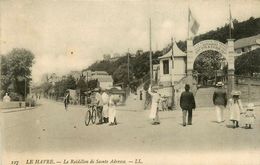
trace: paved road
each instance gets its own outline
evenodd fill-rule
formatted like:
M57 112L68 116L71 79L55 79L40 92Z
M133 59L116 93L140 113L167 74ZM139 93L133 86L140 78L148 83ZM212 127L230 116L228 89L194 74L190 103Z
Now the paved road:
M8 113L1 113L3 120L3 129L4 151L17 153L30 152L90 152L94 153L103 152L133 152L193 152L226 151L258 151L260 148L260 118L258 117L255 124L254 129L243 129L245 128L231 129L229 120L222 124L215 123L215 113L212 108L203 108L197 109L194 113L193 125L185 127L181 125L182 116L181 111L169 111L160 113L161 125L153 126L148 118L149 111L145 111L140 108L141 103L136 100L130 100L131 106L118 107L117 119L119 123L117 126L99 125L93 125L85 126L84 122L85 108L80 106L70 106L67 112L64 109L63 104L47 100L42 100L42 105L32 110ZM256 115L260 116L260 106L256 110ZM228 119L228 111L224 115Z

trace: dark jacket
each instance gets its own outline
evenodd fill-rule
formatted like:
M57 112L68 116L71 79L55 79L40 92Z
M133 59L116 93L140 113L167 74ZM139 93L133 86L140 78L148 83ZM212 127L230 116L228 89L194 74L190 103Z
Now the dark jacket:
M193 93L188 91L183 91L185 92L182 92L180 99L180 106L182 109L183 110L188 110L195 109L196 107L195 101Z
M227 104L227 95L225 90L223 89L218 89L214 92L213 97L213 104L216 105L221 105L226 106Z

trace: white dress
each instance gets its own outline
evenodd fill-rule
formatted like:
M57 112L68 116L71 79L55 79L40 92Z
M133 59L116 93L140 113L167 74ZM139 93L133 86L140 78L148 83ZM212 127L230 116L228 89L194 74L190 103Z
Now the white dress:
M103 112L102 110L103 114L103 118L104 117L106 118L110 116L108 115L109 109L109 105L108 107L109 101L109 96L105 91L102 95L103 105Z
M255 114L253 110L247 110L245 113L244 118L245 116L245 124L252 124L250 125L254 124L256 116L255 115Z
M113 96L114 95L110 96L109 103L109 121L110 123L114 122L114 120L116 116L116 105L115 105L113 100Z
M151 106L150 113L149 117L152 119L154 119L156 116L158 105L158 104L160 97L158 93L153 93L149 90L151 90L150 87L148 91L149 93L152 97L152 102Z
M230 116L230 120L240 121L240 113L243 112L243 108L242 103L240 99L239 99L235 104L233 99L230 99L229 102Z

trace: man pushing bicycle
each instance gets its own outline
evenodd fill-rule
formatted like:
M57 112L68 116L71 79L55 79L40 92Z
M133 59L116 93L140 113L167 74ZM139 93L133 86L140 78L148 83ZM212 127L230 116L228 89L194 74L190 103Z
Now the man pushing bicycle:
M102 124L103 122L103 117L102 113L103 107L103 102L101 94L100 95L101 89L97 88L93 91L95 92L95 97L97 105L97 114L99 121L97 124Z

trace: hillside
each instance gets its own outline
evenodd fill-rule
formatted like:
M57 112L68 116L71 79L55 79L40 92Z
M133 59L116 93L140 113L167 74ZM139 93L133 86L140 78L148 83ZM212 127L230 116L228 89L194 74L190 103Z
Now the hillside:
M121 83L128 84L127 65L127 56L123 56L116 61L104 61L97 62L85 69L96 70L104 70L113 76L115 83ZM260 18L254 18L252 17L247 20L242 22L238 22L237 20L234 20L234 30L232 30L232 36L235 40L246 37L252 36L260 33ZM130 58L130 81L141 78L149 74L149 52L145 52L141 55L137 55ZM208 39L212 39L220 41L224 43L226 42L229 36L229 25L227 24L222 27L215 29L217 30L212 30L206 33L199 35L194 38L194 45L200 41ZM163 51L158 51L153 53L153 64L158 63L158 57L163 55ZM186 41L179 41L177 44L181 50L186 51Z

